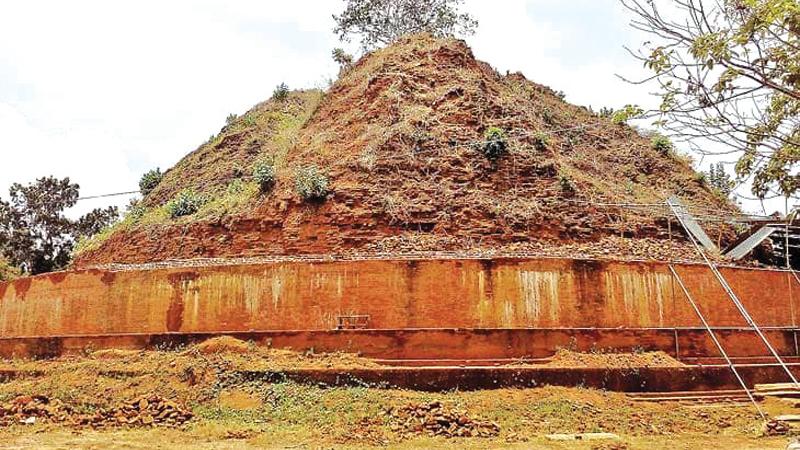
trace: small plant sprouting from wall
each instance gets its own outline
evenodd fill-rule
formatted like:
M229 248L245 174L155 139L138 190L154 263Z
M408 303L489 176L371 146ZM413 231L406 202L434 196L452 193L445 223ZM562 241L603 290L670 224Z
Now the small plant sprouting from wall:
M269 191L274 187L276 175L274 164L272 159L263 159L256 162L253 169L253 177L258 184L261 192L264 193Z
M130 202L127 208L127 211L124 218L128 219L134 223L138 222L145 215L147 211L146 207L139 201L134 200Z
M288 98L289 90L288 86L284 83L280 83L273 91L272 99L279 102L283 102Z
M493 161L498 159L506 153L508 149L508 143L505 131L497 127L489 127L484 134L484 141L482 151L487 158Z
M575 185L570 175L564 171L559 171L558 178L560 187L563 193L570 196L574 194L577 190Z
M204 197L191 190L186 190L181 192L165 206L170 216L173 219L194 214L200 209L205 202Z
M651 139L651 148L657 151L663 155L667 155L673 150L673 145L669 138L665 136L659 134L655 134Z
M295 173L295 189L298 195L307 201L320 201L325 199L329 193L328 180L327 176L320 171L318 167L311 165L298 168Z
M534 147L538 150L544 150L548 148L550 144L549 136L543 132L536 132L533 136L533 141Z

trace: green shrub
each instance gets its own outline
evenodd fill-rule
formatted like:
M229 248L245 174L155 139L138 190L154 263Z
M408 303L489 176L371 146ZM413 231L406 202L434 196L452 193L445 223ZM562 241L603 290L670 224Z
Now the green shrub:
M230 125L236 121L239 115L232 113L226 117L226 125Z
M314 165L298 168L295 174L295 191L305 200L322 200L328 195L328 178Z
M542 132L536 132L533 136L533 144L537 150L544 150L549 147L550 142L549 137L546 133Z
M253 177L258 184L261 192L267 192L272 189L275 183L275 169L272 161L264 160L260 160L255 163L253 170Z
M170 217L174 219L180 217L191 215L196 213L201 207L205 203L205 199L200 195L190 190L186 190L181 192L172 200L166 205Z
M154 190L160 183L163 178L163 174L161 173L160 168L158 168L149 171L142 176L139 182L139 189L142 195L146 196Z
M555 118L553 112L547 107L545 107L541 112L541 116L544 121L549 124L553 124Z
M243 122L244 122L246 126L251 127L255 126L257 123L256 118L253 114L249 114L245 116L244 115Z
M228 184L226 188L226 195L236 195L240 194L245 191L245 186L244 182L240 179L235 179Z
M722 197L727 198L731 193L736 184L729 175L725 171L723 163L719 162L711 165L706 175L706 179L710 187Z
M139 221L145 214L147 210L145 206L139 202L132 202L129 206L126 214L126 218L130 218L131 221L135 223Z
M622 109L614 111L611 117L612 122L616 124L622 124L627 122L628 120L637 118L641 116L644 112L641 108L635 105L625 105Z
M573 195L576 191L576 187L571 177L566 173L560 170L559 175L559 185L563 193Z
M489 127L484 134L484 141L482 150L487 159L494 160L498 159L506 153L508 148L508 145L506 133L501 129L497 127Z
M275 87L273 92L272 99L279 102L282 102L288 98L289 90L288 86L284 82Z
M651 139L651 148L657 151L663 155L668 155L673 148L673 145L670 140L670 139L665 136L659 134L655 134Z

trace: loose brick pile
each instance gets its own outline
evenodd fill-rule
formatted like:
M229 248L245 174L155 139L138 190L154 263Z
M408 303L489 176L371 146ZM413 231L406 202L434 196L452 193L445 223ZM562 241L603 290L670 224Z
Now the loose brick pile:
M495 422L471 418L465 410L447 407L436 401L421 404L409 404L403 407L389 409L384 412L389 416L392 431L404 435L412 435L427 434L431 436L458 437L487 437L498 436L501 427Z
M140 398L111 409L99 409L92 413L80 413L73 407L57 399L51 399L45 396L19 396L7 403L0 405L0 426L4 427L16 424L34 424L38 422L58 423L64 425L81 427L85 426L97 428L119 426L164 426L173 427L181 425L191 419L193 415L191 411L182 407L176 403L155 395Z
M766 422L763 429L764 434L769 436L784 435L788 434L791 429L788 423L780 420L773 419Z

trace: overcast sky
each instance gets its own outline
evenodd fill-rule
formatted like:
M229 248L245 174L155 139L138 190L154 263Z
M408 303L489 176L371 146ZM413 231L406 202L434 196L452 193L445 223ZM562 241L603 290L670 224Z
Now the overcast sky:
M270 96L274 86L284 81L292 88L323 87L337 70L329 55L333 47L340 46L332 32L332 15L342 7L342 1L324 0L261 1L239 0L40 1L38 0L0 2L0 197L5 197L12 181L26 183L45 175L67 176L80 184L82 196L136 190L140 174L153 167L168 168L221 128L228 113L241 113ZM466 39L478 57L501 70L522 71L528 78L565 92L567 101L582 105L619 107L628 103L653 105L646 88L634 87L619 80L614 74L641 74L640 65L630 59L622 46L638 47L643 38L629 30L628 18L616 0L467 0L467 9L481 22L476 34ZM81 201L80 211L114 202L124 206L128 199Z

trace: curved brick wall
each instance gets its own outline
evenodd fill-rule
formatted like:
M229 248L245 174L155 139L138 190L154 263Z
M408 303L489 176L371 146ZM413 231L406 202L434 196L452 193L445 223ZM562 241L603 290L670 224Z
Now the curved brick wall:
M0 336L57 336L91 334L289 330L324 330L333 328L339 315L365 314L371 317L368 327L381 329L412 328L633 327L697 327L700 323L664 264L557 259L443 260L379 260L323 262L284 262L268 264L111 272L94 270L58 273L0 284ZM800 285L788 272L729 268L722 270L757 322L763 326L795 326ZM676 267L713 326L740 326L744 323L705 265L680 265Z

